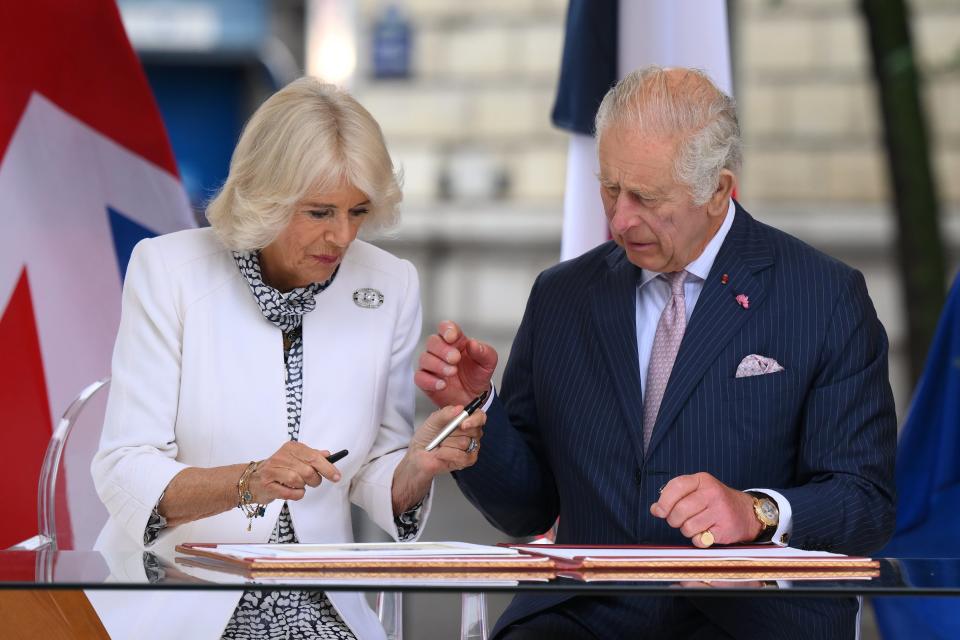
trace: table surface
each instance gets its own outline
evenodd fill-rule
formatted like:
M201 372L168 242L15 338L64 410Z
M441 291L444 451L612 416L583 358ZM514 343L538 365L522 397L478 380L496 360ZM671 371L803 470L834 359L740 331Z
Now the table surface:
M229 590L246 588L252 585L268 585L272 589L296 590L311 589L360 591L439 592L563 592L580 594L711 595L842 596L858 595L879 596L960 596L960 559L880 559L880 577L865 580L747 581L677 582L673 581L585 582L563 578L546 581L495 582L423 581L397 583L375 578L349 582L311 578L258 580L211 570L188 567L174 559L161 558L151 553L105 554L93 551L8 551L0 551L0 589L149 589Z

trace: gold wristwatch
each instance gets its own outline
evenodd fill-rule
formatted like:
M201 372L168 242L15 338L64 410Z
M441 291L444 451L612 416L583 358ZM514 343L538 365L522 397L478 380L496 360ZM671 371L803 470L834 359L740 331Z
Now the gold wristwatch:
M762 528L760 533L755 540L755 542L767 542L771 540L779 524L779 509L777 503L770 497L764 493L753 491L746 492L753 498L753 507L755 516L761 524Z

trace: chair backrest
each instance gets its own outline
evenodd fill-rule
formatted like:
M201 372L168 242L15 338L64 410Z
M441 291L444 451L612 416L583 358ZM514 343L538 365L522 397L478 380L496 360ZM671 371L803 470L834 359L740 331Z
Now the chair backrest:
M107 377L85 387L66 410L53 432L45 454L38 486L38 532L41 540L49 547L57 549L91 549L108 516L96 493L90 471L90 464L98 447L106 407L107 389L111 380Z

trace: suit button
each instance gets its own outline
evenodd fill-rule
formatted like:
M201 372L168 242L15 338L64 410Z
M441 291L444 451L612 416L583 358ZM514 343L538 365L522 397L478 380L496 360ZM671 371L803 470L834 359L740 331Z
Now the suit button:
M644 473L642 469L640 468L636 469L635 479L638 486L642 486L643 484Z

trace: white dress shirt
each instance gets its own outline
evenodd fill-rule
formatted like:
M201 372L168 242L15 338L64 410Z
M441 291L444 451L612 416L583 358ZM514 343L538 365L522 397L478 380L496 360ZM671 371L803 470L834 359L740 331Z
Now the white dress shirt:
M641 391L645 395L648 370L656 330L659 319L671 295L670 286L663 274L643 269L637 289L636 308L636 323ZM689 273L684 283L685 315L688 324L698 299L718 253L732 225L735 215L735 206L731 198L723 223L699 256L684 268ZM759 488L753 490L762 492L774 499L777 504L780 516L779 525L771 541L786 546L792 531L792 511L788 500L777 492L769 489Z

